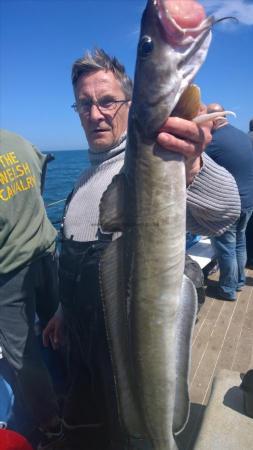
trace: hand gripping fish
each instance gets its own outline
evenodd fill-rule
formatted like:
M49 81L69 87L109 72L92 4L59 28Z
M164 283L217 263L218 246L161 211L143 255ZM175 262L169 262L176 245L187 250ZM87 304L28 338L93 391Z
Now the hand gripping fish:
M177 448L174 436L182 430L188 420L189 410L188 379L192 328L195 320L196 294L192 283L183 275L185 255L186 186L184 161L182 156L173 152L162 150L156 145L156 135L168 116L180 114L189 120L196 115L199 107L199 98L194 87L188 87L206 57L211 38L212 18L201 19L197 27L188 30L180 27L170 12L171 5L179 2L168 0L149 0L143 14L137 54L133 97L129 115L127 146L123 171L115 177L102 198L100 206L100 225L104 232L121 232L121 236L111 242L102 257L100 266L101 284L107 331L115 379L119 414L126 443L116 450L171 450Z

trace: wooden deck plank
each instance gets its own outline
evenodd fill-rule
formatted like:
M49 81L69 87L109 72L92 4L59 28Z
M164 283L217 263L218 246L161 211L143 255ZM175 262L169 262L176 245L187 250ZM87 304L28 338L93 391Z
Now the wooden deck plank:
M249 282L251 287L251 291L249 296L251 308L253 307L253 269L252 272L252 278L249 278L248 281ZM250 364L250 368L252 368L253 370L253 345L252 347L251 360Z
M237 348L235 353L233 362L232 366L232 370L238 371L245 372L250 369L251 365L253 350L253 338L252 340L253 332L253 303L251 294L253 290L253 287L246 286L245 290L239 295L245 300L245 311L244 318Z
M227 309L225 304L217 303L216 309L219 313L214 323L210 334L205 346L205 351L202 356L201 360L192 382L192 401L203 404L206 404L207 395L215 370L217 363L217 359L222 348L224 337L224 331L228 328L234 308ZM203 335L201 335L199 339L203 339Z
M237 371L241 373L249 369L253 369L253 270L247 270L246 288L239 294L236 302L222 301L208 296L198 315L198 319L194 330L192 346L192 359L190 381L191 414L187 425L184 431L177 437L177 441L179 450L192 450L202 421L204 410L209 398L210 391L214 377L221 369L225 369ZM211 282L216 283L218 279L218 273L209 276Z
M234 360L234 355L237 350L243 324L244 315L240 313L244 306L239 302L223 302L222 310L218 321L215 326L212 338L210 339L208 351L206 353L206 358L203 362L205 365L205 372L210 374L209 381L205 391L203 399L201 403L206 404L209 397L213 378L218 370L226 368L227 369L232 369L232 364ZM202 375L200 370L199 376L201 377ZM209 366L212 362L212 367Z
M253 271L248 271L248 280L247 285L243 291L239 294L236 302L223 301L213 298L208 298L200 311L197 324L195 328L192 347L192 361L190 381L190 391L191 401L202 405L207 403L214 375L221 369L237 370L243 372L247 371L252 366L253 352L253 278ZM218 278L218 274L211 277L213 281Z
M234 303L234 310L227 330L224 330L224 342L221 354L219 356L218 368L221 369L227 368L228 369L233 370L233 364L235 360L235 356L238 351L238 348L240 344L240 340L242 335L242 330L244 325L245 315L248 305L248 294L245 289L245 292L240 293L238 297L238 301ZM229 305L229 301L225 304Z
M193 384L197 373L202 362L203 358L206 353L209 341L212 334L214 326L219 317L220 312L222 305L221 303L217 304L211 301L210 302L206 301L203 307L207 307L207 313L203 316L199 315L199 327L196 336L194 336L192 350L192 361L191 368L190 383Z

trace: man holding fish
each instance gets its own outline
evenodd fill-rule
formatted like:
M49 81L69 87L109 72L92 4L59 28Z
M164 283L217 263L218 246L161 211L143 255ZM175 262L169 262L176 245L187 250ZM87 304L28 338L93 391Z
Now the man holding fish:
M216 164L203 152L211 138L209 122L198 126L194 121L201 107L198 88L190 85L193 77L203 62L209 46L212 18L205 19L203 8L196 1L149 0L143 16L138 50L133 95L131 81L116 58L110 58L102 49L87 53L73 64L72 79L76 102L73 106L78 113L89 144L91 167L80 176L68 201L63 227L63 239L60 260L60 296L70 337L72 388L66 402L63 423L67 442L77 430L83 430L85 436L79 448L103 450L169 450L176 449L174 435L180 432L187 422L189 411L188 380L191 335L196 313L196 295L193 284L184 276L185 229L205 235L223 233L240 215L240 200L235 181L227 171ZM62 321L61 310L49 323L44 334L45 345L50 339L54 348L58 346Z

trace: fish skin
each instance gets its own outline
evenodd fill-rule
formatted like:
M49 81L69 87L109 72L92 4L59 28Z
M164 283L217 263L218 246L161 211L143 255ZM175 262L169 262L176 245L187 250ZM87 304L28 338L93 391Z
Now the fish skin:
M117 175L102 198L100 208L100 224L103 231L120 231L123 235L109 245L101 260L101 286L108 337L114 372L119 413L126 440L128 449L143 448L153 450L173 450L177 448L173 433L173 420L177 390L183 391L177 383L177 368L185 364L177 364L178 356L177 319L183 278L185 251L186 199L185 167L183 157L176 153L162 150L155 142L158 131L175 107L182 93L187 87L204 60L210 43L210 31L212 20L208 19L197 37L181 47L165 42L161 32L158 7L164 2L149 0L143 15L137 54L133 98L129 114L128 135L123 174ZM177 425L177 430L184 427L188 414ZM185 416L177 404L177 417ZM148 52L149 43L153 45L152 51ZM187 379L188 372L181 377ZM182 411L188 408L183 405Z

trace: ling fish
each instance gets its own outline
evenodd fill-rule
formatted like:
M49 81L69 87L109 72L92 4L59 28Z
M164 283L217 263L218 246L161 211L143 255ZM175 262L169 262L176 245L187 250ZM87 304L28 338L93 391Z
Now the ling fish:
M148 0L142 19L137 52L133 96L129 114L127 145L123 171L115 177L102 198L100 206L100 225L104 232L117 232L117 238L111 242L101 258L100 277L107 332L114 373L119 415L125 437L125 444L116 450L176 450L175 435L181 431L188 420L189 410L188 379L191 337L196 311L196 293L192 284L184 275L186 218L186 187L184 158L178 154L163 150L156 144L156 137L166 119L172 114L191 119L197 114L200 100L198 90L190 83L205 59L211 39L212 17L206 18L204 12L197 25L186 29L181 27L171 9L177 3L179 18L182 1L168 0ZM201 6L196 2L187 0L194 8Z

